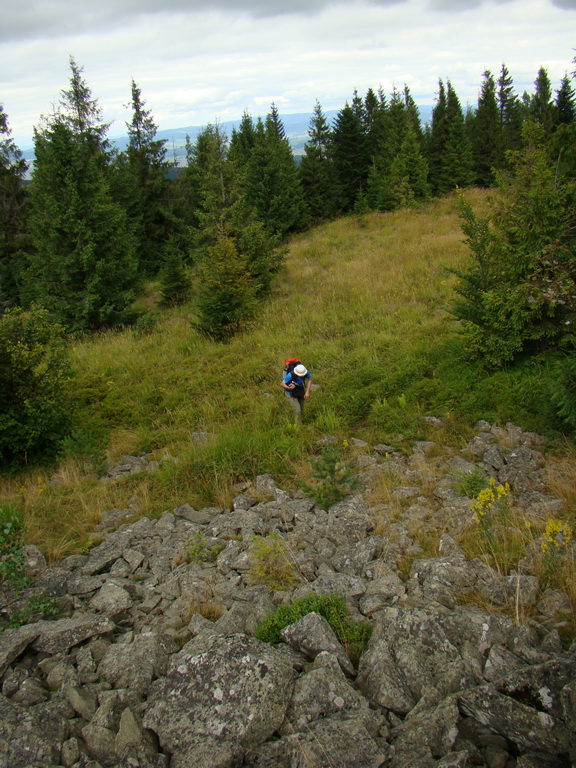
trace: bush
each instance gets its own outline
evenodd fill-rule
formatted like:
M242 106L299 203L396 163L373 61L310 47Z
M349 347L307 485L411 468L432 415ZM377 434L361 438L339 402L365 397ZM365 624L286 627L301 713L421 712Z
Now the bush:
M551 392L550 396L558 416L573 429L576 429L576 354L572 354L556 364L556 376L551 381Z
M21 516L17 511L9 507L0 507L0 590L8 607L11 603L9 596L10 591L21 588L26 582L25 572L24 539L24 529Z
M69 409L64 387L71 372L62 328L51 321L48 311L35 308L26 312L17 308L8 310L0 320L0 358L2 362L0 369L0 463L15 465L26 463L29 458L54 451L69 426Z
M281 605L276 612L264 618L257 627L255 636L262 641L272 643L278 643L282 641L281 631L309 613L314 612L324 617L333 629L339 641L343 645L352 661L356 664L362 652L372 633L372 626L367 622L352 622L347 619L345 599L341 595L335 594L322 595L318 594L311 594L298 599L287 605Z

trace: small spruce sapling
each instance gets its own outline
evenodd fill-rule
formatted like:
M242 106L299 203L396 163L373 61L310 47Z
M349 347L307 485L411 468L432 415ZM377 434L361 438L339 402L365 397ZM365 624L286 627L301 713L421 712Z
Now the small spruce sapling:
M343 462L339 448L332 443L322 449L318 457L311 459L312 470L311 475L314 482L311 484L303 483L302 488L317 504L326 509L340 501L358 487L358 479L352 473L351 469Z

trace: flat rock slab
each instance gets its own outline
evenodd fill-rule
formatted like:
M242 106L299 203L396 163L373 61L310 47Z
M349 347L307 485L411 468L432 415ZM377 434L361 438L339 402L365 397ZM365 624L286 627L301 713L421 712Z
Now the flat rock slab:
M32 648L36 651L45 652L53 655L64 651L76 645L93 636L106 634L112 632L115 628L115 624L106 617L98 617L91 614L85 617L75 618L66 618L55 621L45 621L32 625L39 629L38 637L33 641Z

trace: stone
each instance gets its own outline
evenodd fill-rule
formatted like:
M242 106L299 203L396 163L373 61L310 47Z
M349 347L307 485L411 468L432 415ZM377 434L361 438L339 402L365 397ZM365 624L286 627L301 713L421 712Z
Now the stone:
M460 708L467 715L485 724L493 731L501 735L514 744L515 748L521 752L532 751L539 751L557 755L568 751L569 737L568 729L557 719L547 713L529 706L486 685L463 691L458 697Z
M383 610L378 617L379 622L360 660L357 681L358 688L372 703L401 714L406 714L411 711L428 688L434 688L443 696L476 683L473 674L453 644L434 613L412 608L399 608L395 606Z
M97 708L97 699L90 691L83 687L75 686L69 686L66 690L66 695L70 704L78 715L88 722L92 720Z
M107 634L115 630L115 625L106 616L98 617L89 614L81 617L38 622L35 626L39 629L38 635L31 645L35 651L45 652L53 655L66 650L94 636Z
M91 609L107 615L112 618L130 609L133 605L133 601L128 592L120 586L112 582L106 582L99 590L90 601L89 606Z
M378 768L388 764L389 746L376 743L362 724L355 720L347 720L334 717L313 722L300 732L282 737L280 740L267 743L260 748L253 764L256 768L291 768L295 766L329 766L335 768Z
M111 768L117 764L117 755L115 747L115 734L110 730L89 722L82 730L82 736L86 745L89 755L103 765Z
M151 694L143 725L157 734L162 747L174 755L174 765L202 765L208 750L212 750L215 765L224 765L233 756L240 757L246 750L259 745L273 734L283 721L294 685L292 668L283 655L270 646L247 636L239 634L224 638L210 638L207 649L199 654L189 653L186 646L176 655L166 676Z
M313 659L321 652L327 651L335 654L343 671L350 675L354 675L354 667L327 620L319 614L312 612L282 630L281 635L285 642L296 650Z
M155 678L166 673L168 668L170 655L177 651L177 646L169 637L150 632L136 636L133 641L120 644L114 644L109 648L98 667L98 673L117 688L127 688L142 693L146 692Z
M0 633L0 677L2 677L10 664L22 654L31 642L35 640L40 633L41 629L37 624L31 624L11 629L7 629Z
M55 716L45 717L41 709L31 709L9 701L4 696L0 696L0 768L29 768L31 762L38 764L58 765L60 763L61 745L68 737L68 724L63 718Z
M368 701L350 685L337 663L333 666L319 665L306 674L302 675L295 683L294 690L290 704L286 713L286 718L294 732L303 731L308 723L336 714L345 714L363 712L367 714L371 712ZM334 656L325 652L324 656Z

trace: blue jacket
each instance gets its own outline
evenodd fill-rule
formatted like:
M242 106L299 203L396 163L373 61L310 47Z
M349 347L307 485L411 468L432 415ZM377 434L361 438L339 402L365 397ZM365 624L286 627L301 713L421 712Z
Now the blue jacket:
M304 377L300 377L296 375L292 372L289 372L284 378L284 383L287 385L293 383L297 386L295 389L290 391L286 391L286 394L293 397L303 397L305 389L305 383L306 379L310 379L311 375L309 371Z

